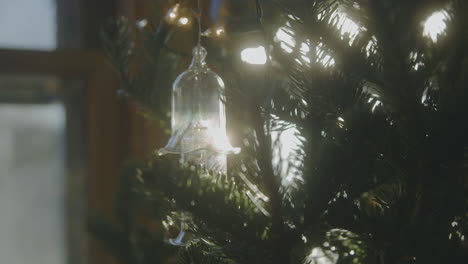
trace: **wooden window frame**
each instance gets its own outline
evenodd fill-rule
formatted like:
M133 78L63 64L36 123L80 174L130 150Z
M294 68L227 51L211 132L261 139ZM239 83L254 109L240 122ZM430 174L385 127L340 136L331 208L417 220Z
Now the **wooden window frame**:
M123 160L128 148L128 140L125 123L127 116L128 108L123 101L117 99L115 89L118 84L116 77L106 59L101 53L92 51L69 51L65 50L51 51L39 51L4 49L0 49L0 74L17 75L51 75L66 80L81 80L85 81L86 107L86 160L86 192L85 196L88 212L95 212L111 217L113 204L113 194L116 189L117 180ZM114 263L113 259L102 251L101 247L90 237L86 242L89 256L80 261L69 258L69 263L77 264L90 263ZM86 226L87 216L81 216L84 222L83 232L87 232ZM74 197L67 197L68 201Z

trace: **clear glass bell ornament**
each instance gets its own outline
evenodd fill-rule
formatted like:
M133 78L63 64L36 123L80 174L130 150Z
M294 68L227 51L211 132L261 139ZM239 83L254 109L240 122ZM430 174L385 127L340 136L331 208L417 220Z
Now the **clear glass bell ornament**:
M226 154L238 154L241 149L232 147L227 136L226 131L225 96L225 88L223 80L217 74L210 70L206 64L205 60L207 53L203 46L197 45L193 50L193 57L192 62L189 68L178 76L173 85L172 96L172 116L171 120L172 134L166 146L158 151L158 155L173 154L181 154L181 162L186 163L188 162L199 165L206 169L222 173L226 173Z

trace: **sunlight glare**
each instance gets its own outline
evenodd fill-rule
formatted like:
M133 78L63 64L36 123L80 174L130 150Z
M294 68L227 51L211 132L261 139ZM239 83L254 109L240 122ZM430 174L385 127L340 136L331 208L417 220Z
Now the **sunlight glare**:
M302 182L303 180L299 170L297 169L302 163L301 157L297 154L296 150L298 150L301 145L301 137L297 128L293 125L292 125L281 131L273 130L271 134L272 142L275 142L273 149L273 161L272 159L273 166L279 170L277 173L281 175L282 181L282 185L286 187L294 185L297 181ZM287 124L284 121L280 123Z
M345 39L346 36L349 40L349 43L350 47L353 43L358 34L364 29L361 27L354 21L347 16L345 12L338 10L333 13L333 14L328 22L333 24L339 29L341 37L341 39Z
M293 37L293 32L289 29L285 27L282 27L278 29L275 36L276 40L280 42L280 45L283 50L288 53L292 53L294 47L296 43Z
M341 128L344 128L345 126L345 121L342 117L338 117L337 120L337 126Z
M428 98L429 87L426 87L421 97L421 103L426 106L429 105L426 102L426 101Z
M365 49L367 57L371 57L369 56L374 55L377 53L377 40L375 36L372 36L372 37L369 41Z
M437 11L430 15L423 23L423 36L428 37L434 42L437 42L438 37L445 32L447 26L446 21L448 19L448 15L447 11L443 10L441 11Z
M310 52L310 48L308 43L304 42L301 45L300 51L302 55L301 57L306 63L310 63L309 52Z
M243 61L250 64L254 64L258 65L265 64L267 60L267 57L265 49L263 46L259 46L256 48L247 48L241 51L241 57L242 61Z
M417 70L425 65L422 60L423 55L417 52L413 52L413 50L410 54L409 58L412 65L413 70L417 71Z
M374 113L378 106L381 105L381 101L379 100L375 100L375 101L372 107L371 112Z
M316 54L318 62L322 64L325 68L335 65L335 60L329 54L325 53L324 49L324 45L323 43L319 43L316 48Z

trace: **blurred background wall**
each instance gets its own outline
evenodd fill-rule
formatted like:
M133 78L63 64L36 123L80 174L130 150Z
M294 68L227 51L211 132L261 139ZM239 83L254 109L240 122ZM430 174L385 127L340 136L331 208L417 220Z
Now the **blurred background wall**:
M144 1L107 0L0 0L0 263L18 264L35 263L59 264L110 263L114 262L87 233L86 220L90 214L97 213L111 215L113 194L122 163L126 158L145 158L156 145L158 138L155 125L139 116L134 106L123 98L117 97L118 79L101 53L99 36L100 26L107 19L121 15L134 19L145 14Z

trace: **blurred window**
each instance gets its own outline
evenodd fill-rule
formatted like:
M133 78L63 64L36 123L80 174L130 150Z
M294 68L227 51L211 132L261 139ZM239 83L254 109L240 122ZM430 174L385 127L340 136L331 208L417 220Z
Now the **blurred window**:
M28 49L41 50L54 50L57 46L57 13L56 0L0 0L0 48Z
M120 161L120 155L104 155L100 153L119 153L120 145L108 143L116 141L120 134L111 137L111 141L102 140L105 131L117 131L120 127L118 121L111 118L109 122L96 122L113 116L114 112L101 110L109 106L116 107L111 98L113 94L111 87L114 80L110 70L104 66L104 58L99 52L84 50L100 47L98 33L102 19L114 15L119 1L107 0L0 0L0 209L2 213L0 220L0 263L17 264L37 263L58 264L75 264L100 263L107 256L94 252L94 245L90 243L87 228L87 206L89 197L107 197L111 190L102 190L95 187L109 175L113 179L116 161ZM104 85L110 89L101 89Z
M64 105L59 102L42 104L0 104L0 169L0 208L3 213L0 222L0 257L2 262L13 264L38 263L59 264L66 262L65 250L64 201L64 136L65 120Z
M62 81L54 76L0 75L0 210L4 212L0 218L0 262L12 264L40 263L55 264L69 263L70 249L70 230L75 224L70 218L77 214L77 219L84 214L84 146L83 120L84 104L83 87L79 81ZM68 208L73 203L75 208Z

